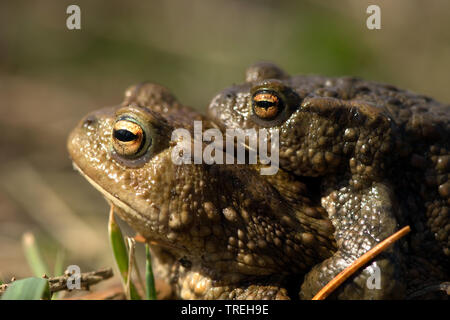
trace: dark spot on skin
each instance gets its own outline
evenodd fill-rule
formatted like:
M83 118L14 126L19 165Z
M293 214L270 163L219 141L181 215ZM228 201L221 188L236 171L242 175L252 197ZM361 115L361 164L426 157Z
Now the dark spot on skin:
M179 259L180 264L185 268L188 269L190 269L192 265L191 261L186 258L187 257L183 257Z
M96 123L97 119L95 116L91 115L89 115L84 121L82 125L83 127L87 127L91 125Z

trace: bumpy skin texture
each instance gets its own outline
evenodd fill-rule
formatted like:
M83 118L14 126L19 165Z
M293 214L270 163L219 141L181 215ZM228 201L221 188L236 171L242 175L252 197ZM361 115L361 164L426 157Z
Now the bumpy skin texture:
M449 280L450 232L449 204L450 200L450 155L449 151L450 107L425 96L419 95L388 85L370 82L355 78L330 78L318 76L291 76L270 62L252 65L246 72L245 83L227 88L213 99L209 107L209 117L222 128L266 128L280 131L280 168L300 181L305 181L307 188L312 184L320 185L320 200L335 228L334 236L339 250L316 266L305 276L300 292L300 298L309 299L331 279L358 257L402 226L410 225L412 232L403 240L384 253L346 282L332 296L341 299L371 299L406 298L423 287ZM260 89L274 91L283 102L283 108L276 117L269 120L262 119L253 111L252 95ZM370 289L366 284L377 265L381 273L381 289Z
M146 83L129 88L126 93L123 105L102 109L87 115L73 131L68 139L68 148L75 166L86 179L96 187L114 207L117 214L151 243L156 262L155 272L173 285L176 297L184 299L287 299L296 295L303 275L315 265L328 258L337 250L333 236L334 229L321 205L315 205L310 193L304 184L281 170L270 178L262 179L256 166L238 165L174 164L170 156L181 141L170 139L174 128L183 128L192 133L194 120L203 120L203 130L214 125L192 110L182 105L164 88L154 84ZM146 139L151 139L147 149L136 157L122 157L112 144L113 128L125 113L146 129Z

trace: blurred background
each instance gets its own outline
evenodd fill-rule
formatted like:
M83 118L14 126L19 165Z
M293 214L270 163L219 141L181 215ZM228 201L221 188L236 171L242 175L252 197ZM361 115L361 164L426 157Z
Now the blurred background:
M101 195L73 170L66 149L66 140L69 132L85 114L100 107L120 103L125 89L132 84L146 80L157 82L169 88L182 102L203 111L215 93L228 86L243 81L245 67L259 60L269 60L277 63L290 73L320 74L332 76L353 75L388 83L434 97L443 102L450 102L450 2L446 0L422 0L372 1L356 0L325 1L235 0L87 1L1 1L0 7L0 279L7 282L12 277L30 276L32 272L26 262L21 245L22 234L27 231L33 232L50 266L54 263L58 251L65 251L65 265L76 264L84 271L114 265L107 235L108 208ZM81 30L67 30L66 25L66 7L75 3L81 7ZM367 30L367 6L375 3L381 7L381 30Z

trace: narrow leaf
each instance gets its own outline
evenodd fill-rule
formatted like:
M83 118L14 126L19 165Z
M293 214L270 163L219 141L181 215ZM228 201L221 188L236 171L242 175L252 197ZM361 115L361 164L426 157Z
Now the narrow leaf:
M135 253L135 246L136 244L134 239L130 237L127 237L128 248L129 252L129 262L127 279L126 292L130 299L133 300L141 300L141 297L137 291L132 280L132 271L138 266L134 263L136 262ZM138 272L137 270L134 271Z
M124 239L123 235L118 225L115 220L114 215L114 207L111 205L108 228L111 246L113 251L114 257L122 279L122 283L124 287L125 293L127 290L128 275L129 265L128 253ZM135 287L130 280L130 296L136 300L141 299Z
M53 272L53 276L56 277L62 275L64 272L64 267L65 251L61 248L59 248L56 254L56 255ZM62 292L57 292L53 293L51 298L52 300L56 300L60 298L62 296Z
M155 286L154 275L153 276L151 257L149 246L148 244L145 245L146 257L146 299L149 300L156 300L157 298Z
M65 253L63 249L59 248L56 254L56 255L53 272L53 276L58 276L62 275L64 271L64 267Z
M22 238L22 242L25 255L28 264L36 277L42 277L45 273L45 275L49 275L49 270L40 252L35 239L34 235L30 232L25 232Z
M32 277L24 279L15 281L10 284L5 292L0 299L4 300L32 300L49 299L50 293L48 281L43 278L39 278Z

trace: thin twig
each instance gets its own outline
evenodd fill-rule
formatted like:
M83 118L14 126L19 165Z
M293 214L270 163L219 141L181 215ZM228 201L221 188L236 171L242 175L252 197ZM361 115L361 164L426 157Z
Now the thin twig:
M410 227L406 226L394 234L390 236L378 244L370 250L354 261L351 265L346 268L341 272L326 285L314 296L312 300L323 300L337 288L341 284L353 274L360 268L371 260L395 242L404 236L411 231Z
M80 274L80 288L83 290L89 290L90 286L95 284L101 281L112 277L113 273L112 268L104 268L96 271L86 272ZM61 276L53 277L47 279L49 283L50 291L51 293L59 291L66 290L70 291L67 287L67 283L72 274L66 274ZM0 296L8 288L9 284L0 285Z
M110 279L113 275L112 268L105 268L93 271L80 274L80 283L81 289L88 290L90 286L95 284L103 280ZM67 281L71 275L67 274L62 276L51 278L49 278L50 291L53 292L64 290L67 290Z

